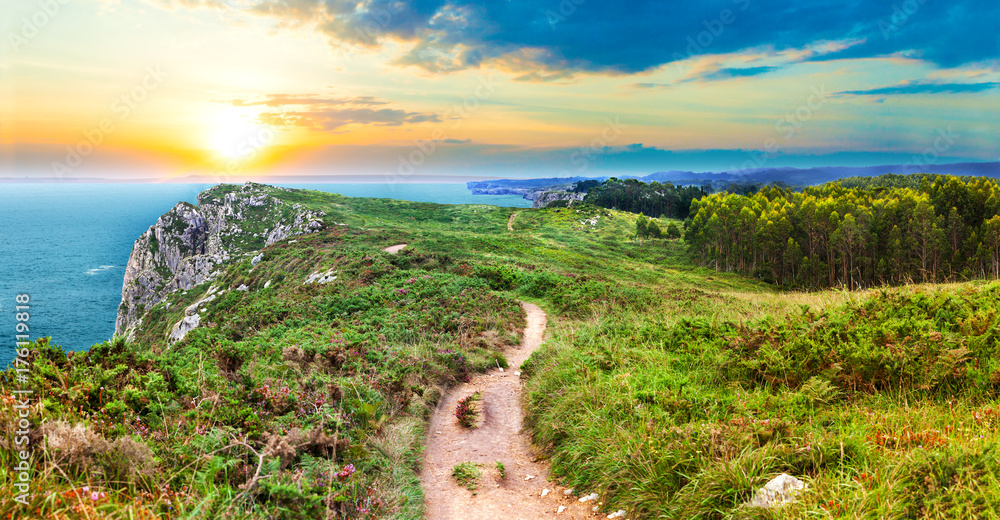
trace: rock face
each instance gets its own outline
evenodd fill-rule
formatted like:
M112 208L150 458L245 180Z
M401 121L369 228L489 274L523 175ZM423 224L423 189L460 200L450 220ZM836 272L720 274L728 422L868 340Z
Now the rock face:
M232 258L255 251L291 236L314 232L323 227L323 213L285 202L275 196L286 189L248 183L242 186L218 185L198 195L197 206L182 202L160 217L134 244L125 272L121 303L118 310L115 334L131 337L140 323L142 315L158 303L170 292L188 289L214 278L218 265Z
M551 202L558 200L567 200L571 201L570 204L574 201L578 201L583 200L585 194L562 191L549 191L543 193L537 194L537 198L534 198L532 204L532 208L543 208Z

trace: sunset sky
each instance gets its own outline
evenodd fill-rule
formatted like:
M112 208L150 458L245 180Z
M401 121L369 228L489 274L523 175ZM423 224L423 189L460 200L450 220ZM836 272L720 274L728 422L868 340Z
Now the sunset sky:
M408 179L636 174L667 170L717 171L757 166L866 165L1000 160L1000 2L923 0L888 2L856 1L728 0L708 2L634 2L586 0L391 1L363 0L13 0L0 6L0 177L234 181L315 175L330 181L357 177Z

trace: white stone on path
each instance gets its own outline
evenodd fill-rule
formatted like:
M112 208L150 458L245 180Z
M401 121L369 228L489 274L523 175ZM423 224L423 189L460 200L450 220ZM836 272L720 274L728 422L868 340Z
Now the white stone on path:
M592 494L587 495L579 499L579 502L586 502L591 500L595 500L600 496L596 493L592 493Z

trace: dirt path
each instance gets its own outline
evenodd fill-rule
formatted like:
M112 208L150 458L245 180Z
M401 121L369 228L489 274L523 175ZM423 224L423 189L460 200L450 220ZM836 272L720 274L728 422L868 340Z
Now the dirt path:
M404 244L399 244L387 247L382 250L390 254L395 254L407 246L407 244L403 243Z
M527 325L521 345L506 352L510 367L504 371L496 370L477 376L470 382L454 388L446 394L432 415L421 475L421 479L426 497L427 520L521 519L554 518L577 519L603 517L590 511L600 500L580 503L577 496L564 494L564 488L547 481L549 464L537 461L527 433L522 432L523 412L521 408L522 387L516 372L521 364L541 343L546 324L546 314L534 304L521 302L527 314ZM481 396L482 421L478 428L469 429L458 425L454 413L458 400L478 391ZM483 474L475 494L458 485L451 475L454 466L465 461L480 463ZM505 466L506 478L501 480L495 467L498 460ZM567 509L557 515L560 505ZM544 488L551 491L542 497Z
M507 223L507 227L509 231L514 231L513 227L513 223L515 218L518 213L517 211L510 216Z

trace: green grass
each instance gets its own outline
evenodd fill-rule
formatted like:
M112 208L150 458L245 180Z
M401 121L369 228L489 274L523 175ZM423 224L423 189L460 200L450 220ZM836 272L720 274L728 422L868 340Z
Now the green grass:
M475 491L479 485L479 481L482 476L482 472L478 464L466 461L458 464L453 467L452 476L460 486L464 487L470 491Z
M378 518L422 518L424 504L418 476L429 413L449 386L495 366L507 367L502 348L518 344L525 321L517 299L537 302L550 314L547 341L521 368L527 383L527 428L553 461L553 474L567 486L599 491L608 510L626 509L634 518L920 518L997 516L995 447L1000 439L996 377L997 284L985 283L916 286L882 291L783 292L754 280L692 266L681 240L634 241L635 215L587 206L538 210L358 199L309 191L281 191L276 197L327 212L327 229L264 248L264 258L252 271L249 258L237 258L212 282L170 296L147 313L133 343L116 340L71 357L45 342L35 343L30 384L44 400L30 409L34 430L45 421L50 445L39 447L32 505L35 516L75 518L298 518L374 511ZM743 507L755 489L784 470L810 484L797 503L770 514ZM0 517L27 511L12 501L14 402L5 399L0 425ZM171 346L164 334L214 284L224 291L201 312L203 326ZM309 274L331 270L339 277L329 284L302 284ZM0 394L11 395L14 373L8 370L0 381ZM380 250L403 241L410 246L394 256ZM218 198L235 188L221 187L206 195ZM106 495L83 498L83 487ZM506 219L518 210L512 233Z

